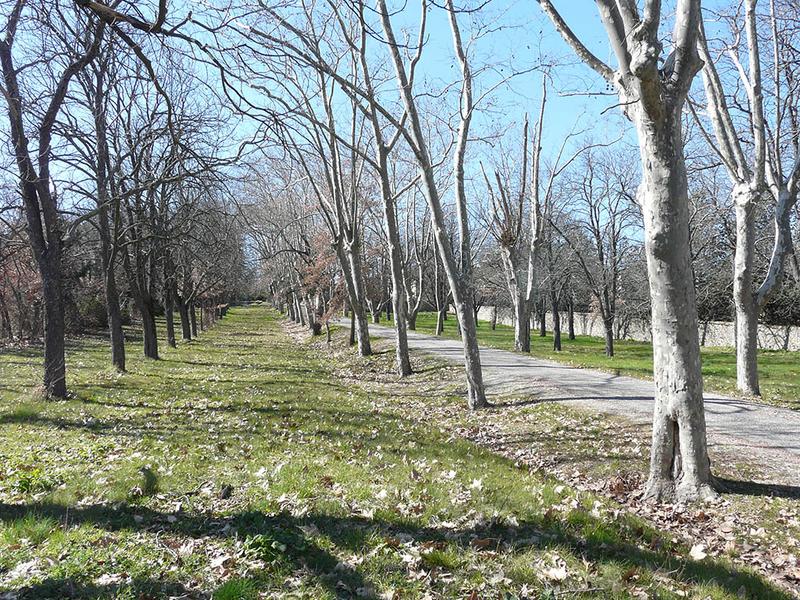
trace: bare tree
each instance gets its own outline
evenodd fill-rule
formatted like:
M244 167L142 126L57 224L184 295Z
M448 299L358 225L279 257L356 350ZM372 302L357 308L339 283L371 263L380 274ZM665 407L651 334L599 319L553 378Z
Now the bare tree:
M371 125L374 139L375 174L379 178L389 258L391 279L391 295L396 335L396 367L399 374L403 376L411 374L411 369L406 330L408 326L408 301L403 272L404 264L397 213L396 199L404 190L397 191L392 184L389 169L389 157L392 150L400 140L403 132L401 128L396 128L390 139L385 139L383 132L386 124L382 122L367 55L368 26L364 14L365 6L360 0L358 4L359 30L359 59L364 83L366 115Z
M656 398L649 479L646 488L646 497L658 500L692 500L715 496L707 448L696 305L689 252L688 201L687 177L683 151L682 112L691 82L702 65L697 50L701 0L676 0L671 50L661 66L662 44L659 38L662 7L658 0L646 0L641 14L636 1L598 0L597 6L617 63L616 69L611 67L594 55L570 28L549 0L537 0L560 34L577 55L617 91L625 114L637 127L643 173L640 195L645 227L645 243L650 283Z
M726 46L723 54L733 66L735 81L728 82L729 92L702 25L699 45L700 55L704 62L703 77L708 108L706 112L713 128L713 136L702 129L710 146L723 164L732 184L735 215L735 241L733 291L736 321L737 388L743 393L752 396L760 395L757 361L759 314L770 297L780 286L786 260L792 253L791 219L800 184L800 156L794 147L795 160L789 167L784 163L787 150L783 134L786 120L792 125L787 112L797 101L796 85L791 84L797 75L796 63L788 58L781 46L792 43L780 29L775 0L770 0L771 61L773 68L771 108L774 120L770 122L765 107L761 44L757 16L758 0L745 0L742 26L738 15L730 16L735 40ZM756 211L768 194L774 201L774 239L768 268L760 285L754 288L756 265ZM741 29L745 32L748 69L740 61ZM739 98L738 89L744 89L744 98ZM744 113L743 118L737 119L736 111Z
M123 373L126 369L125 339L116 264L120 246L117 242L121 224L119 199L111 197L109 180L120 157L109 156L108 126L107 115L115 112L109 88L119 84L120 70L112 38L107 38L93 63L77 75L78 92L72 94L73 106L66 107L61 135L74 149L74 157L60 156L61 160L66 162L78 172L84 172L90 175L85 187L79 182L74 183L73 188L78 194L92 198L95 207L85 218L95 223L100 242L98 250L104 286L106 312L110 339L112 365ZM91 115L91 122L82 127L80 113ZM96 215L96 219L91 220L90 214Z
M566 187L570 200L567 206L572 215L570 222L560 226L553 222L552 226L564 239L571 249L590 292L594 298L604 325L606 356L614 356L615 323L620 286L621 271L631 249L630 239L634 235L635 223L639 219L638 207L635 209L635 192L633 179L636 175L636 169L626 161L626 156L621 153L600 153L590 149L582 155L582 159Z
M461 267L450 245L446 230L444 213L439 188L436 181L428 142L423 132L422 123L413 89L413 77L414 67L419 59L414 57L407 66L401 53L401 47L396 38L390 13L384 0L376 0L377 10L396 76L398 86L407 119L407 125L399 124L404 127L406 140L411 148L420 170L421 185L430 208L435 240L446 273L461 329L468 386L468 404L471 409L477 409L488 405L483 384L475 317L471 304L471 294L469 282L469 269L464 269L464 262L471 259L469 248L469 234L463 189L463 155L473 106L471 96L471 77L463 49L460 45L460 36L454 11L449 9L451 25L462 74L461 124L459 128L459 143L454 164L457 193L461 256ZM422 48L425 32L427 1L422 1L418 48Z
M404 287L406 292L408 311L408 329L412 330L416 329L416 320L425 296L426 283L425 274L431 246L431 234L432 230L429 226L428 210L426 205L421 218L418 217L416 201L417 193L416 187L411 195L412 199L410 205L406 210L405 237L405 257L403 268ZM409 271L412 266L416 269L417 275L415 280L409 284Z
M58 23L62 18L60 11L50 11L45 3L29 3L20 0L14 2L4 19L5 38L0 42L0 65L3 77L2 93L6 101L12 142L31 245L41 278L45 313L44 388L46 395L64 398L67 393L64 342L65 330L61 266L63 237L56 193L51 186L52 134L57 116L63 105L72 79L92 61L98 50L104 27L82 15L70 17L71 23ZM44 52L48 59L15 56L14 50L19 31L28 27L39 30L41 38L54 44ZM36 140L37 148L33 152L30 147L30 135ZM40 67L51 62L52 71ZM58 73L53 81L49 76L54 70Z
M523 126L519 178L516 190L512 190L508 184L509 176L503 176L498 169L494 169L494 184L481 166L491 205L490 230L499 247L508 290L514 311L514 350L524 352L530 352L530 316L536 284L536 271L544 224L539 203L538 174L541 145L540 141L546 98L546 84L544 84L541 108L533 144L533 179L530 206L526 206L528 169L528 122L526 118ZM530 219L530 228L523 228L526 216Z

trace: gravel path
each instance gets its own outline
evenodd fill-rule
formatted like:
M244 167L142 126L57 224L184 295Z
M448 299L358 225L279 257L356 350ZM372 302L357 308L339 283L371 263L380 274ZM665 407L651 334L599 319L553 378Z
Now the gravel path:
M484 380L488 394L533 396L537 400L557 401L599 412L622 416L637 423L650 424L652 414L654 389L652 382L586 369L577 368L508 351L481 347ZM714 394L705 394L705 405L710 450L721 449L740 457L748 463L756 463L768 469L767 477L789 484L800 484L800 412L778 408ZM463 348L460 341L409 331L409 345L412 350L430 353L451 362L463 364ZM377 337L394 337L394 329L370 324L370 334Z

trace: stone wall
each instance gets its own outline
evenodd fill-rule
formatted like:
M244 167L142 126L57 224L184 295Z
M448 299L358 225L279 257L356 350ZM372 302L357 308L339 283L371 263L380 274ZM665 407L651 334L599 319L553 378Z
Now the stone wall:
M800 351L800 327L790 326L767 325L761 324L758 333L760 349ZM699 331L701 344L707 346L734 347L734 324L730 322L709 321L711 322L701 322ZM603 323L599 315L594 313L574 313L575 334L600 337L604 336ZM641 341L651 341L650 326L648 322L635 320L628 325L627 330L621 333L623 338ZM497 322L508 325L513 325L513 314L510 308L497 307ZM484 306L479 311L479 320L491 321L493 307ZM561 312L562 333L567 331L567 312ZM548 330L552 330L552 314L547 313L546 324Z

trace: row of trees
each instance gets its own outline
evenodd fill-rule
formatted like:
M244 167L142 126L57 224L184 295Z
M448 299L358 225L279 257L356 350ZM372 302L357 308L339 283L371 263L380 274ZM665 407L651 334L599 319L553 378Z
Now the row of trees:
M606 352L611 356L620 304L649 306L654 350L655 407L651 471L646 494L654 498L702 498L715 495L706 445L700 353L697 289L705 294L721 281L715 276L732 249L739 387L745 394L758 395L756 349L759 312L779 284L792 253L792 220L798 164L793 153L798 138L792 124L796 108L793 61L787 55L795 34L792 5L771 2L766 13L758 13L756 0L714 16L704 28L699 1L678 0L669 51L665 51L661 2L597 2L616 63L613 67L592 53L548 0L538 1L543 11L580 60L604 79L607 89L618 96L622 113L634 126L641 165L634 165L624 151L607 149L611 142L570 135L542 161L547 127L548 69L543 66L541 102L532 126L526 116L513 152L485 153L478 169L465 166L468 146L476 143L470 132L482 98L476 98L476 70L467 51L483 33L473 20L470 39L465 43L462 21L470 10L444 5L459 76L449 83L458 93L449 95L415 87L415 73L425 46L427 16L434 12L423 2L416 33L398 41L394 21L400 19L380 0L369 10L355 2L346 11L323 5L312 11L263 10L273 27L268 31L250 29L248 39L267 46L291 71L291 140L276 161L297 164L304 175L301 193L289 192L306 217L300 218L296 210L291 221L306 232L314 230L320 216L336 248L361 354L370 352L363 339L371 286L379 298L392 297L399 373L408 373L406 327L414 323L406 315L415 297L429 297L438 310L450 304L454 307L464 347L469 407L478 408L486 404L476 343L476 308L485 292L479 274L483 265L495 287L505 287L506 304L514 307L515 348L529 351L531 314L549 307L555 323L554 347L560 346L559 308L580 289L584 306L590 304L606 325ZM304 271L274 279L280 300L287 294L326 294L321 288L304 285ZM429 222L436 251L421 259L419 222ZM364 283L364 257L382 256L376 284ZM370 232L371 205L383 206L382 230ZM729 231L722 190L730 190L735 227ZM759 259L766 245L757 232L774 231L768 260ZM431 109L425 99L452 99L451 110ZM770 62L774 76L769 85L761 81L761 62ZM706 94L693 94L692 82L701 70ZM650 298L637 297L645 265ZM759 230L756 223L775 207L773 223ZM367 59L380 55L392 68L381 70ZM722 168L730 177L729 184L710 183ZM273 235L270 255L287 250ZM315 253L313 244L303 246L306 265ZM425 288L416 287L408 294L414 270ZM311 325L331 310L305 316ZM399 223L413 224L414 234L405 234ZM445 278L447 299L441 299L439 284ZM497 286L498 262L506 285ZM756 274L763 274L763 284L754 290ZM325 304L335 297L335 288L327 292ZM298 139L295 132L314 130ZM708 295L719 301L719 289Z
M562 100L555 61L545 55L491 62L480 54L500 28L485 5L421 2L418 8L389 6L386 0L282 4L209 2L195 7L78 0L68 5L20 1L9 3L0 55L19 199L3 222L2 266L22 274L36 264L45 324L45 388L56 397L65 394L64 345L67 266L89 265L102 279L114 364L124 370L123 303L130 299L142 321L146 356L158 357L155 314L165 313L172 344L172 312L180 313L183 337L191 336L191 307L201 301L220 304L241 288L246 258L256 259L263 288L292 316L318 333L342 307L352 316L351 339L363 356L371 353L368 323L385 311L393 317L398 374L411 374L407 336L422 308L435 308L442 323L453 306L463 344L469 408L487 406L476 333L478 308L487 304L513 307L516 350L529 351L532 319L553 314L555 349L561 348L560 311L592 310L602 317L609 356L626 320L648 314L652 328L656 403L648 496L658 499L696 499L715 494L706 448L698 331L699 312L719 314L730 296L735 307L739 387L746 394L757 394L756 332L759 314L778 290L793 256L793 224L798 182L796 7L787 0L749 0L703 16L699 0L677 0L667 8L655 0L597 0L613 65L591 52L549 0L536 1L573 53L598 76L599 83L576 91L595 96L616 96L623 122L601 113L620 135L596 140L576 126L568 134L551 116ZM453 64L446 77L434 71L431 39L446 30ZM508 92L535 73L539 103L508 102ZM18 242L20 226L16 205L24 216L31 251L27 259ZM732 263L733 278L719 276Z
M196 79L164 76L169 69L184 69L177 56L162 55L159 66L148 60L145 47L129 38L119 27L76 7L17 1L8 7L0 53L11 146L16 167L16 195L10 181L0 229L0 267L5 275L0 295L3 332L6 336L37 336L43 316L45 365L43 383L46 394L63 398L67 393L64 341L70 314L73 329L90 324L108 326L113 366L122 371L126 368L124 323L134 308L142 327L145 356L159 358L156 315L166 315L168 344L177 344L172 315L179 312L183 340L198 334L197 307L201 322L217 314L210 307L223 303L241 279L244 266L241 227L226 179L220 178L225 161L218 157L222 114L196 98ZM102 294L105 315L95 315L96 294ZM23 223L30 245L19 244Z

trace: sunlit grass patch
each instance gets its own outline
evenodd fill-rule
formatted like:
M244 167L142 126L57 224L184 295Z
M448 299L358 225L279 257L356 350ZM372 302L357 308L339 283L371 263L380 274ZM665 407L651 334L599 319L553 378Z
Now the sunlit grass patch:
M1 536L3 543L9 546L28 544L33 546L37 546L49 538L55 532L58 527L58 523L51 517L41 515L34 512L26 514L21 518L10 522L3 527Z
M42 410L42 406L38 403L28 402L23 402L12 407L8 410L0 414L0 423L19 423L21 424L33 422Z

